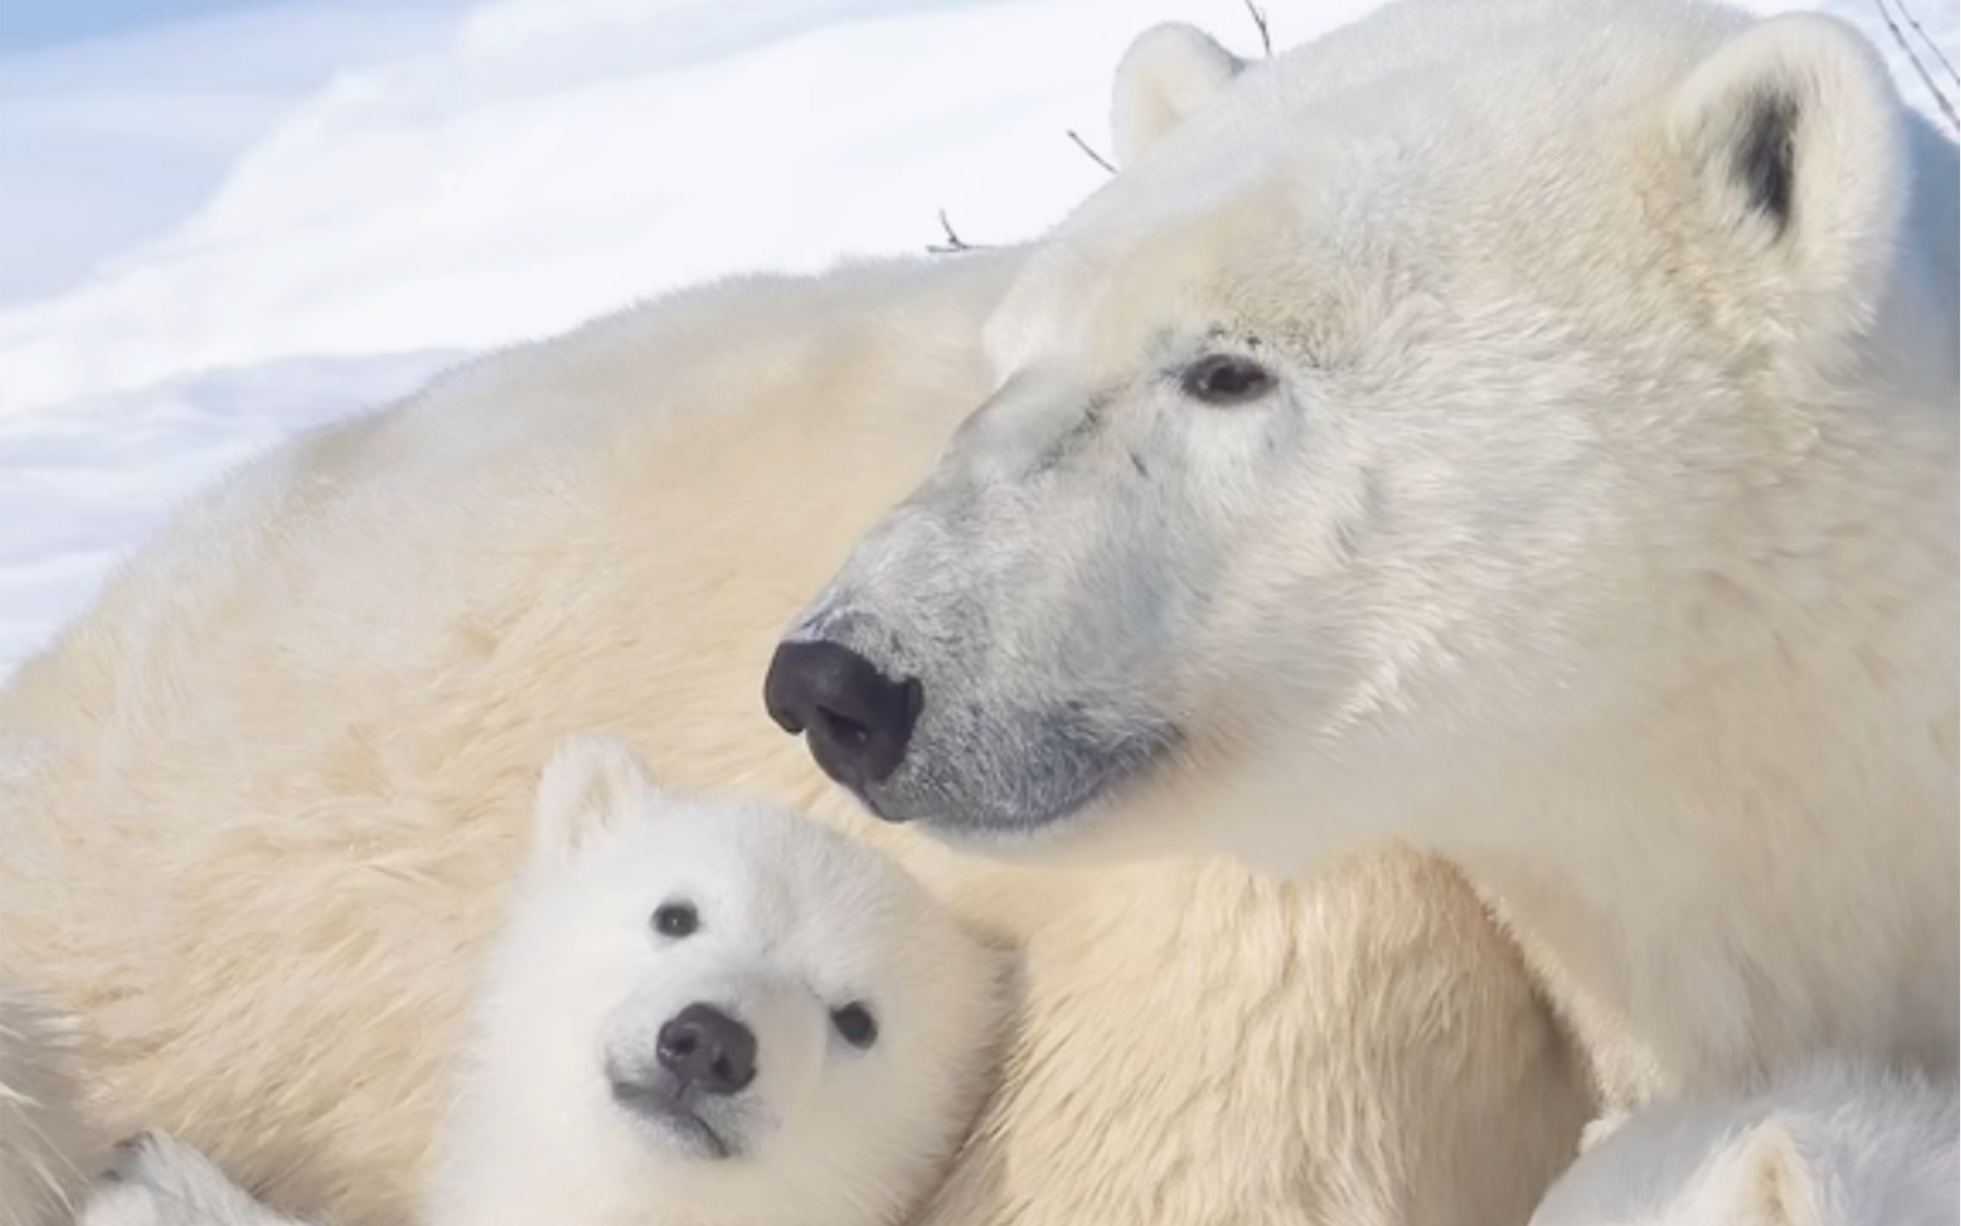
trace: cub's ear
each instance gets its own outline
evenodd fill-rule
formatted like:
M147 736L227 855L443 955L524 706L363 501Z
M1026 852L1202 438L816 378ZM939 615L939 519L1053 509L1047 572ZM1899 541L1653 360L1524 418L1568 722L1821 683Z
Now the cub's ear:
M1734 273L1757 303L1803 339L1827 340L1870 325L1884 295L1912 188L1906 115L1884 63L1857 31L1833 18L1793 13L1748 26L1714 51L1676 91L1668 117L1670 134L1701 186L1701 200L1720 236L1738 244Z
M1133 39L1116 69L1112 98L1111 127L1117 165L1130 166L1147 149L1209 102L1235 78L1245 64L1207 34L1188 24L1173 22L1152 27Z
M1774 1118L1752 1128L1712 1163L1695 1206L1709 1216L1695 1219L1744 1226L1823 1226L1824 1218L1819 1189L1810 1166L1788 1128Z
M628 743L613 737L587 735L570 738L560 746L540 776L535 805L534 855L552 864L565 861L598 834L629 813L648 811L663 804L664 794Z

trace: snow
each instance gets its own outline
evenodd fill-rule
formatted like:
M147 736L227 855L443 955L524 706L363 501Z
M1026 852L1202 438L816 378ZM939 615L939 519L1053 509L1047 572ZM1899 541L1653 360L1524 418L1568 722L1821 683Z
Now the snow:
M469 12L442 48L342 73L245 154L210 200L179 228L120 257L71 291L0 312L0 406L39 407L91 389L138 387L173 373L297 353L356 355L394 348L477 347L560 329L636 296L738 267L810 268L846 253L915 249L939 236L939 208L974 242L1029 236L1093 188L1105 173L1063 137L1069 127L1101 136L1110 71L1130 36L1158 19L1196 18L1252 41L1254 28L1233 0L749 0L501 0ZM1272 21L1294 38L1373 7L1373 0L1293 0L1273 5Z
M396 397L460 354L558 330L643 295L738 268L815 268L846 254L915 250L940 238L940 209L969 242L1030 238L1099 183L1105 172L1064 137L1070 128L1104 148L1109 73L1131 36L1159 19L1192 20L1250 55L1258 40L1241 0L613 0L300 0L129 37L0 60L0 176L3 180L0 244L0 677L87 602L116 561L184 497L230 465L302 427ZM1301 42L1375 8L1378 0L1267 0L1276 45ZM1891 55L1908 99L1931 112L1932 98L1893 45L1874 1L1758 2L1758 11L1819 7L1855 22ZM1950 2L1904 0L1953 64L1957 12Z
M13 50L0 38L0 215L0 307L67 289L88 272L94 261L184 220L207 199L239 157L349 62L439 46L471 0L283 0L29 50ZM8 27L101 19L105 6L42 0L42 8L71 11L31 13L30 1L0 10Z

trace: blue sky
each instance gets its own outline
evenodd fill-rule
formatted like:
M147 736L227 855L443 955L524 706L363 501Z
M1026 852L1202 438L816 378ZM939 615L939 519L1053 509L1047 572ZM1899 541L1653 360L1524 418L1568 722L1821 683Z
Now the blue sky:
M259 0L12 0L0 6L0 48L11 54L123 31L135 27L249 6Z

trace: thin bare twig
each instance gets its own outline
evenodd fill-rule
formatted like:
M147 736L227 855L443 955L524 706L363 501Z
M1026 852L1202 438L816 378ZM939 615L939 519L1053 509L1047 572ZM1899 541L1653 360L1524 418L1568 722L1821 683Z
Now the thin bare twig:
M938 211L938 217L945 236L945 241L941 243L927 244L926 251L930 254L940 255L990 249L987 245L969 243L959 236L950 223L945 208Z
M1071 129L1066 134L1071 141L1089 157L1109 173L1116 174L1117 170L1115 166L1092 148L1075 130Z
M1266 13L1252 0L1244 0L1245 5L1257 29L1265 56L1271 59L1273 52L1270 29Z
M1961 84L1961 74L1929 35L1904 0L1895 0L1896 5L1912 29L1926 47L1928 51L1956 84Z
M1957 116L1955 108L1935 82L1913 50L1904 33L1882 0L1872 0L1873 5L1880 14L1894 40L1908 59L1917 74L1934 99L1949 125L1957 134L1961 134L1961 116Z

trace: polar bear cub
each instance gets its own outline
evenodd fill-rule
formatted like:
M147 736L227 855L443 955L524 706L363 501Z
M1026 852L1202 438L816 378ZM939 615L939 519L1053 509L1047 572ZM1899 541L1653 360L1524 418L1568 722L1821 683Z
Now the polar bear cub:
M521 878L509 924L488 956L453 1111L439 1141L425 1220L431 1226L529 1226L555 1220L600 1226L862 1226L899 1221L943 1173L989 1090L1006 1006L1004 964L903 871L871 848L772 806L685 798L660 789L621 742L579 738L557 753L539 783L535 851ZM272 1226L286 1219L243 1215L230 1182L173 1139L153 1134L126 1150L84 1226Z
M1878 1070L1870 1065L1835 1061L1813 1066L1755 1098L1701 1103L1674 1103L1594 1126L1584 1154L1550 1192L1532 1219L1531 1226L1952 1226L1956 1219L1960 1124L1955 1083Z
M995 959L914 881L879 853L795 816L764 806L702 802L662 793L622 744L582 740L558 754L540 783L537 848L508 930L489 958L478 1014L478 1037L429 1200L432 1226L486 1226L560 1220L594 1223L857 1224L895 1221L931 1184L963 1137L989 1085L1002 1002Z

